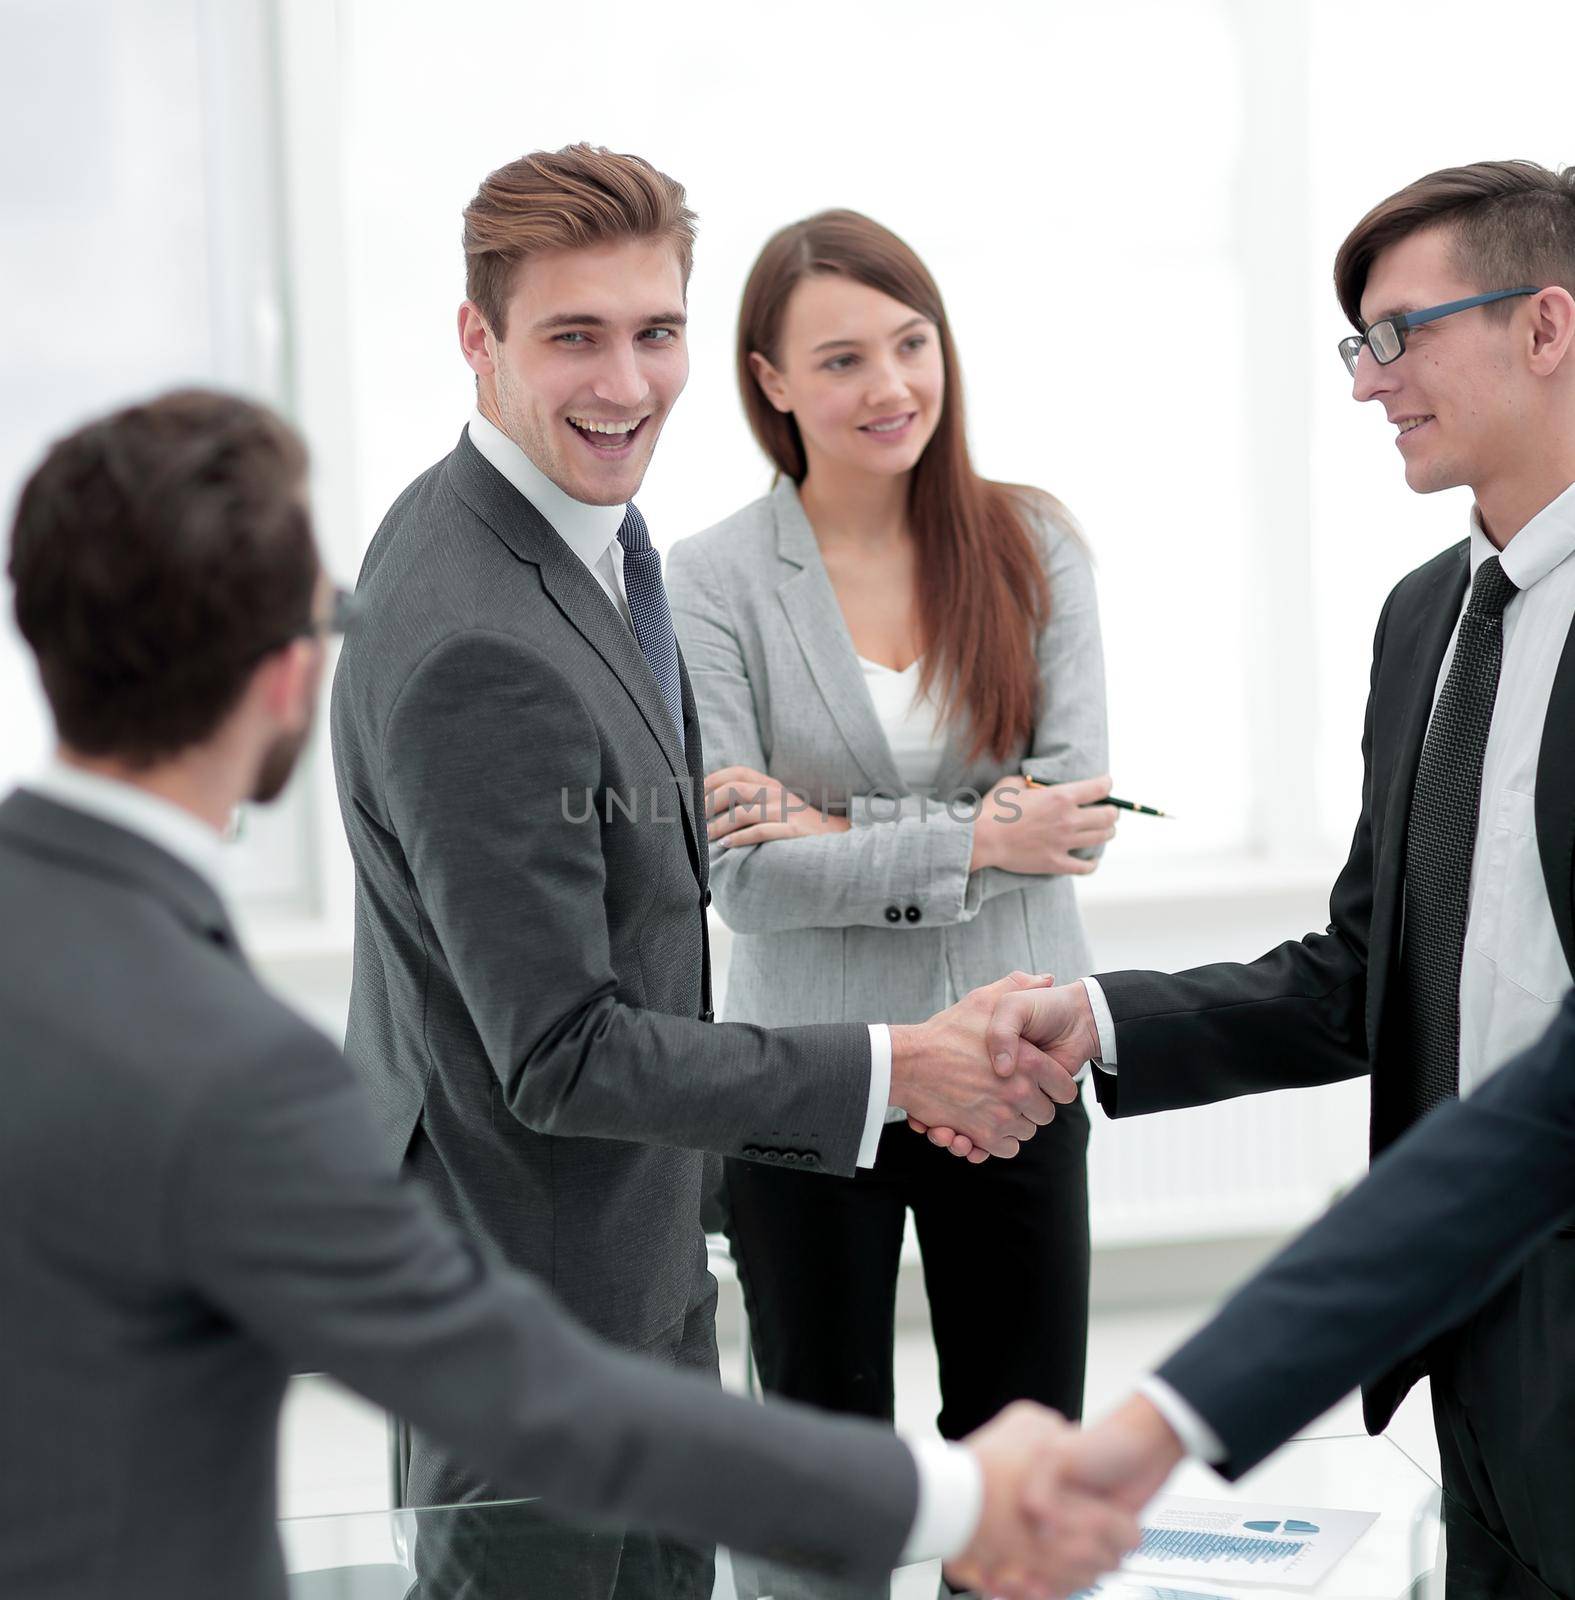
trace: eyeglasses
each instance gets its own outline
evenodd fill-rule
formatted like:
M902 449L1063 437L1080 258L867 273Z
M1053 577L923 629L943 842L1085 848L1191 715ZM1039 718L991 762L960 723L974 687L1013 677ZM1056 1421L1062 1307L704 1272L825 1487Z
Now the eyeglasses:
M359 602L353 592L336 586L332 591L327 614L321 617L311 617L278 640L255 651L252 660L260 660L298 639L323 639L344 634L352 624L359 610Z
M1401 313L1375 322L1361 334L1349 336L1339 341L1338 349L1349 374L1355 376L1359 356L1365 344L1379 365L1387 365L1398 359L1406 351L1405 335L1408 329L1466 310L1508 298L1540 293L1537 287L1516 287L1456 300L1415 312Z
M288 637L292 639L343 635L351 625L359 611L359 602L352 591L336 586L331 592L330 604L327 616L323 618L312 618Z

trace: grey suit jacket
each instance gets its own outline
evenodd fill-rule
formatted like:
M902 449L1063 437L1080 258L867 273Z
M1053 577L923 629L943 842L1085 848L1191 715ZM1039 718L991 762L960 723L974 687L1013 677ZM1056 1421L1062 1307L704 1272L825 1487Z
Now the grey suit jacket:
M703 1151L853 1171L869 1092L869 1040L864 1028L813 1026L782 1032L707 1024L706 859L693 814L703 753L686 677L686 746L682 749L633 634L586 567L463 434L454 452L413 483L389 511L366 556L359 589L364 609L342 651L332 698L332 733L340 799L356 867L356 940L347 1054L372 1088L391 1150L404 1155L420 1134L422 1171L448 1215L537 1273L600 1334L637 1349L667 1335L707 1290L699 1215Z
M210 886L148 840L22 790L0 804L0 1105L0 1595L38 1600L282 1599L286 1588L274 1525L278 1409L289 1370L325 1369L517 1487L534 1486L567 1511L625 1520L871 1576L895 1562L918 1498L913 1459L887 1431L725 1397L713 1385L622 1354L584 1333L527 1277L491 1267L402 1182L339 1051L254 981Z
M667 560L667 589L706 733L709 767L741 764L762 770L813 798L849 808L851 831L712 853L711 883L718 910L736 934L726 994L728 1016L766 1024L807 1020L921 1020L945 1004L948 981L958 995L1016 968L1070 978L1089 971L1088 953L1069 878L969 870L974 824L965 811L907 793L876 717L846 625L793 482L783 478L772 493L672 549ZM1037 528L1051 587L1051 615L1037 643L1042 703L1033 737L1011 761L965 760L965 741L951 734L936 778L936 795L981 794L1008 771L1056 782L1102 773L1107 762L1103 667L1091 570L1079 539L1046 519Z

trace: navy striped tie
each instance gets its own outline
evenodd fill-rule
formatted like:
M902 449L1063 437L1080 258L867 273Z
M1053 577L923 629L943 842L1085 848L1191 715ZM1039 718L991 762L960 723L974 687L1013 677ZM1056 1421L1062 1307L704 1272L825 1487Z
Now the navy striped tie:
M680 748L684 748L683 719L676 637L661 576L660 556L653 548L644 519L631 502L617 536L624 553L624 586L636 639L657 684L676 731Z

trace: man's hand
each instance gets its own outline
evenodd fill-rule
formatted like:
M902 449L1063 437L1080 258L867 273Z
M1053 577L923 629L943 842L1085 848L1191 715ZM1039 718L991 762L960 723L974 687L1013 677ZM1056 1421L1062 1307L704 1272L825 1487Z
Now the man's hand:
M1004 992L987 1030L987 1045L996 1070L1006 1075L1048 1057L1067 1073L1075 1075L1085 1062L1100 1055L1100 1045L1097 1028L1084 984L1080 980L1055 988Z
M1143 1395L1133 1395L1113 1412L1069 1441L1064 1452L1065 1477L1080 1490L1105 1497L1135 1516L1155 1496L1184 1454L1182 1443L1157 1409ZM1038 1491L1030 1490L1031 1502Z
M991 1067L986 1047L986 1031L1001 999L1014 991L1047 992L1032 988L1054 980L1018 972L973 991L923 1024L891 1027L893 1054L889 1103L905 1107L914 1123L931 1129L931 1140L978 1162L990 1155L1009 1157L1040 1127L1053 1119L1056 1102L1069 1103L1079 1095L1074 1079L1028 1044L1021 1047L1022 1069L1002 1074ZM946 1140L934 1136L937 1124L946 1130Z
M1055 1103L1068 1104L1079 1096L1075 1076L1084 1062L1099 1051L1098 1037L1084 987L1080 982L1052 989L1050 979L1033 979L1016 972L1007 979L971 993L960 1005L986 995L998 995L985 1035L985 1048L1001 1077L1029 1076ZM922 1114L911 1102L898 1099L894 1080L892 1103L906 1105L911 1128L927 1135L932 1142L976 1163L997 1152L950 1119L933 1119Z
M704 785L709 842L737 848L784 839L848 831L851 824L846 817L829 816L767 774L742 766L729 766L707 775Z
M1118 1565L1124 1553L1138 1543L1139 1531L1135 1515L1068 1482L1063 1455L1077 1435L1056 1413L1030 1402L1019 1400L964 1441L980 1465L985 1490L980 1521L966 1550L946 1566L951 1583L1006 1600L1056 1600L1084 1588Z

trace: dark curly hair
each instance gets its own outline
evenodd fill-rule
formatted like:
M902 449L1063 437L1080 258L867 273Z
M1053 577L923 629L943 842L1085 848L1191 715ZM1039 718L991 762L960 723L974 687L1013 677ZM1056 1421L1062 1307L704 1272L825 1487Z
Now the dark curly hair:
M61 741L83 755L112 756L143 768L205 740L232 710L257 663L308 624L320 566L305 499L306 451L298 435L273 412L238 397L195 389L174 392L90 423L55 444L22 490L13 526L8 567L20 633L34 652Z

